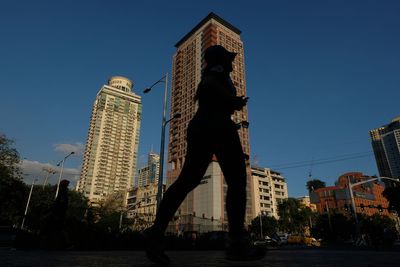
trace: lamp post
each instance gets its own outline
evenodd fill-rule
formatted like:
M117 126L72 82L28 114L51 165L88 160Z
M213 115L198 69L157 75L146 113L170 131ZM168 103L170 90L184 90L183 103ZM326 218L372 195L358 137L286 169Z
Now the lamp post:
M37 179L33 179L29 194L28 199L27 201L25 210L23 218L21 225L21 229L25 228L24 227L24 225L26 217L30 202L33 189L35 182L36 180L37 182Z
M174 119L182 117L180 113L176 113L173 117L168 120L166 120L167 99L168 91L168 73L143 91L143 93L149 93L156 84L163 83L165 84L164 91L163 114L162 118L161 131L160 157L160 162L158 182L157 197L157 208L156 210L158 211L161 201L162 197L163 181L163 173L164 157L165 135L165 130L167 123Z
M265 239L263 237L263 231L262 226L263 228L262 221L262 214L263 216L262 211L260 211L259 219L260 227L260 232L261 240Z
M62 159L57 165L58 166L59 166L61 165L61 169L57 185L57 191L56 189L55 199L56 199L58 195L59 189L60 184L63 172L64 164L65 160L70 156L76 153L74 152L70 152L70 154L69 154Z

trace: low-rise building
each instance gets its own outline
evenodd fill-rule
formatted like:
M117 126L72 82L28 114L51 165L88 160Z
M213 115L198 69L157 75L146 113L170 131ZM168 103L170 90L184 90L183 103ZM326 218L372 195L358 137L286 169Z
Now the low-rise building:
M320 214L329 211L343 213L350 213L352 209L352 203L349 188L349 183L354 184L358 182L364 181L377 177L364 175L363 173L357 172L349 172L351 173L346 173L339 177L335 186L331 186L320 188L310 192L310 202L316 204L317 210ZM388 200L383 196L384 184L374 181L358 185L353 187L353 195L357 213L362 213L370 216L376 213L379 213L385 215L390 215L388 210L389 204Z
M272 216L278 219L278 207L279 203L288 198L288 193L287 184L285 178L278 172L267 168L252 166L251 169L253 186L254 202L255 216L262 214Z
M134 229L143 229L151 225L155 218L157 208L157 201L158 183L153 182L146 185L142 187L135 187L128 191L127 200L127 218L134 219ZM165 190L165 186L163 186L163 190Z
M316 204L311 203L310 198L310 196L301 196L303 197L298 197L297 199L302 205L311 209L311 211L316 212L317 212L317 208Z

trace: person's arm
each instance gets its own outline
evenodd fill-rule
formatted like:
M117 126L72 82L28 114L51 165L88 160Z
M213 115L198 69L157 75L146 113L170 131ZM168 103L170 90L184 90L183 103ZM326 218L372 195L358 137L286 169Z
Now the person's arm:
M241 110L247 103L248 98L241 96L235 96L230 93L227 87L230 85L225 85L216 77L211 75L204 78L201 85L202 94L208 104L215 106L223 107L230 110Z

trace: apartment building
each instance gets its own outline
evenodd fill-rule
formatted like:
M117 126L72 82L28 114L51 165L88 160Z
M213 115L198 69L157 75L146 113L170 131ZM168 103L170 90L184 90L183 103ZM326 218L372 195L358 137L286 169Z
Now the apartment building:
M233 63L233 71L231 75L232 80L237 90L237 94L246 96L244 53L243 43L240 37L241 31L230 23L213 13L211 13L201 21L180 40L175 45L176 51L173 57L172 76L171 109L170 108L171 116L177 113L181 113L181 119L170 121L168 153L167 186L171 185L175 181L179 174L183 165L186 152L186 130L189 122L195 113L197 108L194 98L198 84L201 78L201 71L205 64L203 56L206 49L210 46L217 44L224 46L228 50L238 53ZM180 208L181 215L197 214L198 210L204 210L207 215L210 210L218 210L211 207L215 203L208 202L204 202L205 195L210 196L212 193L212 199L221 204L221 211L214 213L210 213L210 216L226 219L225 202L225 192L223 179L217 184L213 183L212 189L210 184L200 186L191 192L186 198ZM248 179L247 194L248 198L246 210L246 221L250 222L253 217L254 211L252 207L252 189L250 165L248 165ZM249 133L248 129L242 127L239 132L243 148L246 154L250 155L249 137ZM239 123L248 120L247 106L243 110L236 112L232 117L234 121ZM215 177L219 177L220 173L219 167L213 166L218 163L214 162L210 164L206 176Z
M102 86L96 97L93 107L90 122L80 179L77 187L79 191L89 198L90 202L95 205L106 199L108 195L118 192L126 191L133 186L133 178L136 171L137 157L140 131L141 115L141 97L132 92L133 83L128 79L120 76L110 78L107 84Z
M287 184L285 179L279 172L266 168L252 166L251 168L253 187L255 214L257 216L261 214L266 215L272 216L278 219L278 206L283 200L288 198L288 191Z

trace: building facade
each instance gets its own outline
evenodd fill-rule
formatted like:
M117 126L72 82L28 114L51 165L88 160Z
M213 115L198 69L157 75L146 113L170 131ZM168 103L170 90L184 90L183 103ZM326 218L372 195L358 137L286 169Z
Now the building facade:
M371 141L375 156L376 161L380 176L387 177L396 178L400 178L400 117L397 117L388 124L370 131Z
M240 38L241 31L229 23L213 13L211 13L198 24L175 45L176 51L173 57L172 76L171 109L170 108L171 116L177 113L181 113L181 119L171 121L169 132L168 161L167 176L167 187L175 181L179 174L183 165L186 152L186 130L189 122L195 114L197 107L194 98L197 88L198 83L200 82L202 68L206 65L203 58L205 49L213 45L218 44L223 46L228 50L238 53L233 63L234 70L231 74L232 80L237 89L237 94L245 96L246 92L243 43ZM213 199L224 199L224 182L220 181L218 189L209 189L205 190L202 186L198 187L187 196L180 208L182 214L190 215L197 210L212 210L211 206L206 208L200 204L204 198L204 194L218 194L213 196ZM246 212L246 220L249 221L253 218L253 210L251 206L251 187L250 178L251 176L250 165L248 165L248 198ZM241 128L239 132L243 148L246 154L250 155L249 138L249 133L247 128ZM232 117L235 122L247 121L248 117L247 106L241 111L236 112ZM210 166L206 173L215 170L216 174L206 174L215 177L219 177L218 168ZM225 210L214 213L214 217L221 217L225 214ZM207 205L215 205L209 201ZM225 209L223 204L221 209Z
M316 204L311 203L310 198L309 196L301 196L303 197L298 197L297 199L300 203L302 205L311 209L311 211L316 212L317 212L317 209Z
M342 213L351 215L352 210L352 206L349 188L349 180L351 184L371 179L376 177L367 176L359 172L349 172L351 173L346 173L339 177L336 185L317 189L314 191L310 192L310 197L311 203L315 204L317 208L317 212L321 214L328 211ZM375 182L370 182L353 187L354 200L356 208L356 212L365 214L369 216L378 213L386 215L390 215L388 210L389 204L388 200L383 196L384 186L383 184Z
M156 213L157 207L157 201L156 201L158 189L158 182L152 182L140 187L134 187L128 191L127 196L127 218L133 219L133 228L136 230L142 230L152 225L154 221ZM163 190L166 188L163 186Z
M278 212L278 206L283 200L288 198L288 190L286 181L284 177L278 172L272 170L268 168L264 168L252 166L251 170L252 174L252 178L254 193L253 191L254 199L255 215L257 216L261 214L276 217L274 218L279 219Z
M118 192L126 191L133 186L133 180L136 170L141 118L141 97L132 92L133 83L125 77L116 76L111 78L99 91L93 106L90 122L80 179L77 188L81 192L94 204L104 201L108 195Z
M147 165L141 168L139 168L138 173L138 177L136 186L138 187L142 187L147 185L151 183L158 183L159 174L160 162L160 158L158 154L151 152L150 152L148 156L148 160Z

